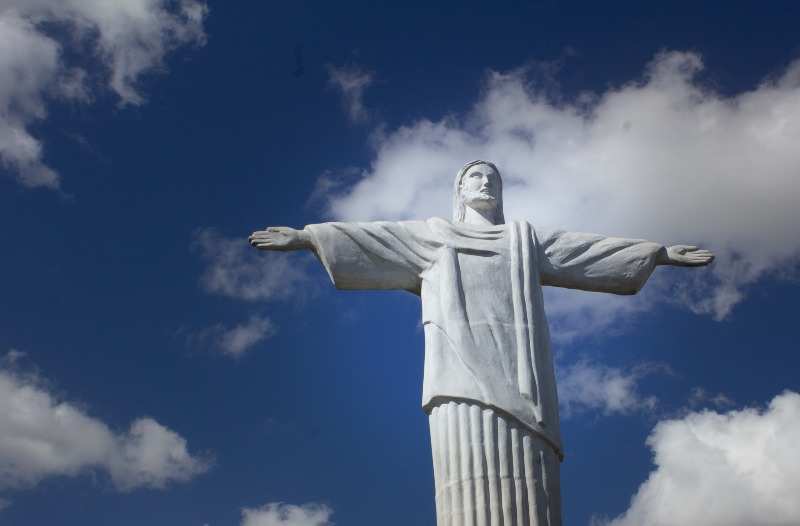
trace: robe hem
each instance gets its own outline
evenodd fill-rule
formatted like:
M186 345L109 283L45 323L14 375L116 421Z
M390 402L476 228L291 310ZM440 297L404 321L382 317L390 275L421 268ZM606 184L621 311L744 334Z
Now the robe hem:
M492 404L488 404L482 401L470 398L441 395L436 395L422 405L422 409L427 415L431 415L433 408L437 406L451 402L462 402L476 405L484 409L489 409L497 413L505 419L514 422L535 434L553 448L560 461L563 462L565 456L559 443L545 432L541 426L534 426L526 423L517 417L505 410Z

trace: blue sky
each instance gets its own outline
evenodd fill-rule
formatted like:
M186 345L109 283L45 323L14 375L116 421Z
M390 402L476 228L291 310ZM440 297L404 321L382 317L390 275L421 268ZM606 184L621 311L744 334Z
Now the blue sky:
M449 188L460 165L476 157L491 158L506 177L506 216L545 227L706 245L719 255L708 270L660 268L642 293L634 298L549 290L546 298L557 359L566 459L562 466L565 524L689 524L702 512L704 524L788 524L800 522L800 467L794 444L800 442L800 368L793 317L800 240L795 229L800 188L800 47L795 28L800 8L792 3L669 4L449 3L396 7L365 4L330 5L141 0L11 0L0 3L0 176L0 298L0 524L288 526L435 524L428 424L420 407L423 347L418 298L403 292L336 292L311 254L256 254L245 245L248 233L268 225L300 226L330 220L407 219L449 214Z

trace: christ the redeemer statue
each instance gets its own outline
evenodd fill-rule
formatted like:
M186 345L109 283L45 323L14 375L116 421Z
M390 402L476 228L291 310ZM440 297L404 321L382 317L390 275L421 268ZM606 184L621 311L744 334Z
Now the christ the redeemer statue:
M437 525L442 526L557 526L561 524L559 465L563 459L554 368L542 296L542 285L621 294L634 294L643 286L657 265L700 266L712 262L711 252L684 245L668 247L648 241L560 231L542 237L526 222L505 223L502 205L502 180L494 164L477 160L461 168L455 180L453 220L434 218L422 221L343 223L339 222L309 225L302 230L276 226L250 235L250 243L259 250L313 250L338 289L402 289L421 296L425 344L425 357L422 405L429 417L436 493Z

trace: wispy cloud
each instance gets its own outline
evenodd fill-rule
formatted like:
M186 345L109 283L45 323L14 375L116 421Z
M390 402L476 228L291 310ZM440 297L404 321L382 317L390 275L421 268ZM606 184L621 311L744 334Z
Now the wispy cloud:
M236 357L240 356L257 344L274 334L276 330L274 325L267 317L259 317L253 316L248 320L222 332L219 342L220 347L224 353Z
M329 77L329 84L339 91L342 98L342 102L346 112L351 122L358 123L364 122L369 118L369 113L366 108L363 100L365 91L374 82L374 77L372 73L365 70L361 66L352 65L340 66L328 65L327 69Z
M27 357L27 353L16 349L11 349L4 355L0 359L0 366L3 366L11 368L15 367L19 362Z
M704 388L700 387L696 387L691 390L688 402L689 407L694 409L703 408L726 409L730 408L735 405L734 401L724 393L716 393L710 392Z
M656 408L658 401L656 397L651 395L643 395L640 391L640 381L649 374L667 371L666 366L651 364L638 365L627 370L608 366L585 360L580 360L576 364L558 368L558 394L563 416L567 418L586 411L598 411L606 415L615 414L629 414L640 411L651 411Z
M800 465L797 446L800 441L800 393L786 392L774 398L765 410L750 408L722 413L707 411L691 413L682 418L660 422L646 441L654 453L655 468L633 497L628 510L612 520L595 519L592 524L612 526L675 526L699 523L709 526L774 526L800 523Z
M343 220L406 219L448 215L454 174L469 159L484 158L496 161L506 179L506 218L527 219L543 231L555 228L646 238L668 244L683 242L707 246L719 255L713 269L657 271L666 278L662 288L645 287L651 301L638 303L635 308L643 311L659 301L678 302L697 312L724 319L756 280L797 264L800 253L800 239L796 234L800 155L800 62L792 63L784 72L769 77L749 91L730 96L714 92L697 78L703 67L701 58L694 53L668 52L656 56L640 78L597 94L554 98L531 82L530 71L489 72L481 96L468 112L435 120L422 119L375 135L375 156L363 177L344 193L331 196L329 207L333 216ZM553 317L563 330L580 336L610 326L633 306L627 297L618 302L597 294L596 300L564 300L563 318Z
M309 276L307 261L299 254L273 253L265 254L253 249L244 237L238 238L225 237L214 229L208 228L196 231L193 244L207 264L200 278L201 286L206 292L248 302L298 301L308 297L312 282ZM210 348L231 357L237 358L244 355L256 345L274 335L279 327L267 316L253 314L245 321L232 326L219 323L187 334L188 345Z
M43 144L30 132L30 125L46 117L48 102L59 99L86 102L91 102L91 83L85 81L90 73L67 60L76 53L93 60L105 73L108 87L118 95L121 104L141 105L145 99L137 84L143 74L162 69L165 56L177 47L188 44L202 44L205 40L203 24L207 11L206 4L197 0L128 0L113 2L101 0L4 0L0 5L0 162L24 186L32 187L59 188L60 178L56 171L43 162ZM45 27L55 25L69 29L64 39L58 40Z
M193 242L208 265L201 278L201 284L207 292L247 301L283 300L303 296L303 285L308 282L307 266L294 254L270 253L268 257L250 247L245 237L237 238L229 238L210 228L197 231Z
M238 358L244 355L260 343L268 339L277 332L277 328L271 319L265 316L254 316L232 326L227 326L223 324L216 324L198 331L190 332L187 336L187 343L192 347L204 347L234 358Z
M277 502L268 504L257 508L243 508L241 526L332 526L333 524L330 519L333 513L332 509L322 504L312 503L301 505L294 505Z
M22 489L34 486L46 478L58 476L74 476L91 471L105 471L118 491L127 491L139 488L163 488L172 483L187 481L209 469L209 460L189 453L186 440L178 434L149 417L142 417L133 421L127 431L114 432L103 422L91 416L82 408L74 403L62 400L49 389L42 378L21 372L15 368L2 368L0 372L0 489Z

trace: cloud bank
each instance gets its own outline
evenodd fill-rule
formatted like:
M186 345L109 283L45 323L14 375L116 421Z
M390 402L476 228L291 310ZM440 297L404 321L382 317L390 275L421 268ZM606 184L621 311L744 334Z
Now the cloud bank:
M708 526L780 526L800 523L800 458L797 454L797 445L800 441L800 393L786 392L773 399L766 410L746 409L724 413L709 411L691 413L684 418L660 422L648 438L648 444L653 451L656 468L635 494L627 511L611 521L595 520L596 524L611 526L674 526L690 524L702 524Z
M584 94L572 100L554 99L535 86L528 71L489 72L481 97L467 113L436 120L420 120L393 130L376 132L374 159L359 181L328 200L331 216L345 220L401 219L448 216L452 181L456 171L468 160L483 158L495 161L504 175L506 218L527 219L543 231L555 228L652 239L666 244L693 243L713 249L719 256L713 268L665 274L681 280L665 280L662 289L636 304L602 295L592 300L577 300L574 294L562 299L564 317L550 316L564 331L579 334L613 323L621 313L648 308L653 301L676 301L699 313L725 319L752 283L768 274L776 274L797 264L800 242L796 232L800 184L800 62L793 63L781 74L768 78L749 91L726 97L703 85L699 78L703 60L694 53L668 52L656 56L640 78L598 94Z
M333 512L330 508L324 505L312 503L299 506L281 503L270 503L258 508L243 508L241 526L334 526L330 519Z
M105 471L118 491L128 491L139 488L163 488L171 483L187 481L207 470L209 465L205 459L189 454L185 438L150 418L139 418L132 422L127 431L117 433L73 403L61 400L48 390L40 379L9 370L0 370L0 490L32 488L43 479L56 476L75 476L92 471Z
M0 164L13 174L21 185L32 187L59 188L60 176L43 161L43 144L30 133L30 125L46 117L48 102L63 99L89 103L92 95L92 83L88 81L90 72L69 62L67 51L91 58L104 72L104 81L119 98L121 104L142 105L144 97L137 85L143 75L163 68L164 60L170 51L187 44L202 44L205 40L203 23L207 10L205 3L195 0L116 0L3 0L0 4ZM56 26L63 31L47 31Z

